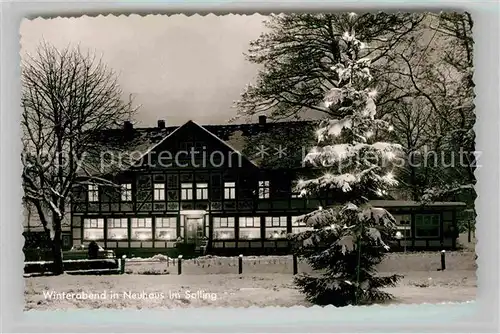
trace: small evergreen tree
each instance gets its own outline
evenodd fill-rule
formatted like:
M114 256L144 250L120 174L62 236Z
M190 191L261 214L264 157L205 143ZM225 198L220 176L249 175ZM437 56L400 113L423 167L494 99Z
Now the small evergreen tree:
M388 240L395 236L395 220L385 209L370 206L369 200L379 196L397 183L391 170L390 162L401 148L398 144L374 140L392 129L388 122L376 118L375 92L367 88L372 78L369 70L370 60L362 57L364 44L357 39L352 28L341 37L342 60L331 68L337 78L336 87L330 88L325 97L325 107L344 116L340 119L326 119L317 131L318 143L308 154L304 160L315 168L310 169L323 173L309 180L299 180L297 187L303 197L328 193L333 194L337 202L340 198L342 203L320 209L298 218L312 228L291 236L295 241L297 255L304 256L319 274L311 275L303 274L296 276L295 281L308 300L316 304L341 306L383 302L393 297L380 288L395 285L401 276L377 277L376 266L383 258L388 247Z

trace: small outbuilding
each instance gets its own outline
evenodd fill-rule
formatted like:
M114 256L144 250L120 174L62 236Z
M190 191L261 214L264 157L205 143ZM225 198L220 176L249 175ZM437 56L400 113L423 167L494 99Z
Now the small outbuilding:
M382 207L389 211L393 215L396 220L399 232L398 235L397 248L411 250L422 250L445 249L453 250L457 248L457 239L459 234L458 227L458 219L460 212L465 209L467 203L459 202L433 202L424 204L414 201L390 200L375 200L370 202L373 206Z

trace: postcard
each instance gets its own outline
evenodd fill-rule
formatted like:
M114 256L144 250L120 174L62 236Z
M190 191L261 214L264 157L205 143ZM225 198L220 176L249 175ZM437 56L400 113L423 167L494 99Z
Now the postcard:
M139 15L59 18L24 20L21 26L22 183L23 187L25 310L98 309L162 309L206 307L339 306L465 302L476 300L475 205L476 166L473 55L472 17L466 12L335 12L238 15Z

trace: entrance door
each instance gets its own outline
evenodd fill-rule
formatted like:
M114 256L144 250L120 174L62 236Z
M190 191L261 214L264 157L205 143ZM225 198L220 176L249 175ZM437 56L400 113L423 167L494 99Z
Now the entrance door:
M199 217L195 218L189 217L185 217L185 230L186 235L185 242L189 244L195 244L195 249L199 249L199 247L203 245L204 241L204 228L203 223L204 219Z

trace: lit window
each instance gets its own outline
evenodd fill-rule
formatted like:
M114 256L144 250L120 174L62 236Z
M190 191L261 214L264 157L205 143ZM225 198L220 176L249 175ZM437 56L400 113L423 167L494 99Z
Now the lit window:
M209 217L207 214L205 217L204 226L205 224L205 235L207 238L210 234Z
M107 221L107 233L108 239L115 240L119 240L128 239L128 219L126 218L108 218Z
M196 186L196 199L208 199L208 184L206 183L197 183Z
M265 218L266 222L266 227L286 227L287 223L287 217L285 216L280 216L278 217L267 217Z
M88 201L91 202L95 202L99 201L99 194L98 185L97 185L92 184L88 185Z
M157 201L161 201L165 200L165 184L161 183L158 183L154 184L154 200Z
M152 238L152 218L132 218L131 221L131 239L136 240L151 240Z
M265 217L265 233L267 239L272 239L287 238L287 216L280 216L278 217Z
M130 201L132 201L132 184L128 183L130 184L122 184L121 195L121 200L125 202Z
M270 197L270 181L259 181L258 192L259 190L259 198L261 199L265 199Z
M260 221L260 217L240 217L239 220L239 238L242 239L260 239L261 237Z
M415 217L415 237L440 237L440 214L416 214Z
M235 239L235 217L213 217L213 238L217 240L224 239Z
M184 200L192 200L193 198L193 184L191 183L182 183L181 186L181 199Z
M235 199L236 197L236 186L235 182L225 182L224 185L224 198L227 199Z
M155 238L163 240L175 240L177 237L177 217L156 217L155 220Z
M310 226L307 226L305 221L303 220L301 220L299 221L297 216L293 216L291 217L292 233L300 233L308 230L312 230L314 228Z
M393 215L396 221L396 225L397 231L399 231L404 238L408 238L411 237L411 215Z
M233 217L214 217L213 219L214 223L214 227L234 227L235 225L235 218Z
M102 218L86 218L88 219L84 219L83 223L84 231L84 239L87 240L103 240L104 238L104 219Z

